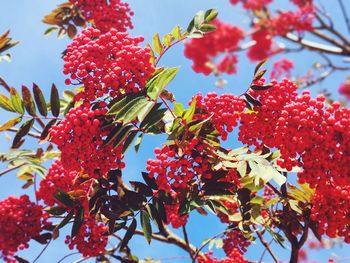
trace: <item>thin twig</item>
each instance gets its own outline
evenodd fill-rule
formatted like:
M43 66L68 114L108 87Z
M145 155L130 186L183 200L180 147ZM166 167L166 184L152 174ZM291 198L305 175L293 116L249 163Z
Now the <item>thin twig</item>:
M262 235L258 229L257 229L255 225L253 225L253 227L256 231L258 237L260 241L265 248L269 253L273 259L275 263L279 262L278 261L277 257L276 257L271 249L269 244L265 241Z
M74 252L72 253L71 253L67 255L66 255L57 262L58 263L64 262L63 261L63 260L71 256L78 254L81 254L78 252Z
M344 17L346 26L350 34L350 20L348 15L346 9L342 0L338 0L339 5Z
M39 254L33 261L33 263L35 263L37 261L47 248L51 241L51 238L48 243L47 243L43 249Z
M9 172L13 171L19 168L24 165L26 164L24 163L22 163L22 164L14 166L5 170L0 172L0 177L5 174Z

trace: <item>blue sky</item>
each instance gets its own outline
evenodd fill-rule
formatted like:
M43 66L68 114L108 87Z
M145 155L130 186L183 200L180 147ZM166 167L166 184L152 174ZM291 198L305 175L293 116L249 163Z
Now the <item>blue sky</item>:
M58 40L54 34L48 37L42 36L47 26L40 22L42 17L53 9L60 1L25 0L3 2L0 27L0 33L10 29L13 40L19 40L20 44L11 50L12 58L12 63L0 62L0 75L5 78L10 85L19 88L23 84L29 86L35 81L47 94L53 81L62 92L65 88L62 67L61 53L69 42L67 38ZM130 34L135 35L145 35L146 42L150 40L154 33L158 32L162 35L169 32L176 24L185 27L196 12L214 7L218 9L222 20L234 23L246 28L249 22L241 9L235 8L228 4L229 0L179 0L175 1L165 0L129 0L130 4L135 13L133 20L135 28ZM240 55L240 61L237 75L224 77L228 80L228 84L223 91L217 89L214 85L216 78L196 74L190 69L191 62L184 58L182 51L183 45L178 45L165 55L161 64L168 66L181 66L181 70L175 80L170 84L169 88L180 102L186 103L192 96L198 92L206 93L214 90L218 92L229 92L239 95L249 85L255 65L249 62L244 56ZM137 156L130 150L126 157L127 167L124 173L125 177L131 180L140 179L140 172L144 169L146 160L153 157L153 148L161 145L165 139L161 137L146 137L142 145L140 152ZM216 218L200 216L194 213L191 217L188 225L191 241L198 246L205 239L221 231L223 227ZM141 257L151 256L155 258L164 258L186 254L176 247L153 242L152 246L148 246L144 238L138 237L131 241L135 254ZM8 174L0 178L0 200L5 199L9 194L18 195L25 193L21 188L22 182L15 178L14 174ZM55 262L69 252L63 244L64 234L53 245L52 243L38 262ZM295 74L304 74L312 63L320 58L310 53L292 55L296 65ZM325 88L336 92L339 83L346 78L341 74L335 74L331 79L326 81L319 86L313 88L313 93ZM19 254L32 261L42 248L31 242L31 248ZM252 260L257 260L261 256L262 247L258 245L253 245L246 256ZM336 19L335 23L341 25L342 21L339 10L334 3L328 4L327 9ZM312 258L320 262L325 262L330 255L330 251L312 253ZM4 135L0 135L0 152L8 150L9 144ZM286 259L289 253L288 249L277 249L281 259ZM344 256L348 254L349 246L342 249L336 249L337 253ZM5 113L1 112L0 119L1 123L10 117ZM239 146L233 137L229 142L231 148ZM287 7L284 0L277 0L279 8ZM64 262L71 262L79 257L72 256ZM173 262L190 262L183 259L170 261ZM272 262L266 254L265 262ZM268 67L272 66L270 61Z

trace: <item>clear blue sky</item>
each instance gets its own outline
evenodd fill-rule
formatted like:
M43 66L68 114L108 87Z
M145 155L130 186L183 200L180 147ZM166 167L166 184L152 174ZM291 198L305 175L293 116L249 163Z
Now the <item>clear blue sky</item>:
M61 91L65 90L60 55L69 41L67 38L59 40L53 35L49 37L44 37L43 33L48 26L40 22L41 18L62 1L27 0L3 1L1 14L0 33L10 29L13 39L20 40L20 44L11 50L13 62L0 62L0 75L6 79L10 85L19 88L23 84L30 86L32 82L36 82L47 94L52 82L56 83ZM135 28L131 34L136 35L142 34L149 41L154 33L158 32L162 35L168 32L177 24L185 27L196 12L214 7L218 8L222 20L231 22L246 28L249 22L241 9L232 7L227 0L202 0L198 1L188 0L179 0L175 1L165 0L130 0L131 7L136 12L133 20ZM215 78L196 74L190 68L191 62L184 58L182 51L183 45L178 45L163 58L162 64L169 66L181 65L181 70L175 80L169 87L179 101L185 103L197 92L205 93L215 90ZM127 166L123 175L131 180L140 179L140 173L145 167L146 160L153 157L153 148L164 142L163 138L147 137L141 147L140 154L136 156L131 150L126 157ZM222 231L223 227L218 220L212 217L203 217L193 213L189 221L190 241L199 246L204 239ZM134 238L131 243L136 255L141 257L151 256L155 258L164 258L186 254L176 247L153 242L149 247L143 238ZM231 92L239 95L249 85L254 67L244 56L240 56L239 71L237 75L224 77L229 81L223 92ZM25 192L21 189L22 182L15 178L14 174L9 174L0 178L0 201L11 194L20 195ZM63 243L64 235L52 243L38 262L55 262L69 252ZM296 65L295 74L304 74L311 64L320 58L304 52L302 55L292 55ZM343 75L337 74L320 86L313 88L313 92L326 88L335 92L339 83L346 79ZM33 242L29 250L20 253L25 259L33 260L42 248ZM252 245L247 255L248 259L255 260L259 259L262 249L261 245ZM336 0L327 5L327 10L332 13L338 23L342 22L339 10L335 4ZM326 262L331 252L327 251L324 252L313 252L311 257L318 262ZM4 135L0 135L0 152L7 151L9 144ZM277 249L281 259L286 259L289 254L289 250ZM348 255L349 246L342 249L336 249L338 254L344 256ZM239 146L233 137L229 142L231 148ZM3 122L10 116L1 112L0 122ZM286 6L284 0L278 0L281 8ZM71 262L79 257L69 257L65 262ZM183 259L170 262L190 262ZM270 258L266 256L266 262L271 262ZM0 168L4 167L1 163Z

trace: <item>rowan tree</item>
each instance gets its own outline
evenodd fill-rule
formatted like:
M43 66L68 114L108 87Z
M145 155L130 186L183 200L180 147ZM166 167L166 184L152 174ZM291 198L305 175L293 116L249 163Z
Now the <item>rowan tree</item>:
M128 242L136 235L142 235L149 244L153 240L177 246L189 254L182 261L203 263L264 262L265 253L275 262L281 262L273 244L288 248L289 262L306 262L309 249L325 248L325 242L350 243L350 112L346 100L350 98L350 83L346 76L350 69L350 24L347 9L342 0L337 1L348 32L336 28L332 19L316 0L289 0L289 10L281 10L273 0L229 0L227 4L241 7L249 19L249 28L224 22L215 8L197 12L185 28L175 25L164 37L156 33L148 45L142 36L132 36L134 14L128 3L117 0L71 0L60 5L43 18L43 22L50 25L45 34L57 31L59 37L67 37L72 40L62 52L63 68L59 69L66 77L63 97L54 83L47 98L47 92L34 83L32 87L13 88L1 77L0 83L4 90L0 97L0 107L14 116L2 122L0 131L13 134L11 149L1 153L1 159L8 167L0 176L16 174L19 180L24 180L28 195L10 196L0 202L0 259L6 262L36 262L49 245L53 246L59 236L68 233L65 239L66 248L76 251L54 261L60 262L79 252L83 260L93 258L98 262L157 262L156 259L139 259ZM205 94L194 94L187 104L180 104L169 86L181 67L166 67L161 59L173 46L184 44L184 56L191 61L193 70L199 74L214 75L218 78L216 85L224 89ZM124 158L131 151L138 152L144 136L159 136L159 144L138 175L138 180L130 181L123 169L130 164ZM217 216L225 230L196 245L191 243L191 232L186 226L194 212L203 216ZM246 60L256 64L250 83L242 94L235 94L225 89L225 76L240 73L238 52L246 54ZM336 102L327 90L314 97L310 90L335 72L343 72L344 80L338 89L344 98ZM321 59L303 76L294 76L291 71L295 66L290 54L295 52L310 52ZM31 239L43 244L43 251L34 259L24 259L18 251L29 248ZM16 45L7 32L0 37L0 59L10 60L8 50ZM251 246L263 246L263 253L253 259L245 253ZM270 75L266 74L265 62L277 56L282 56L273 65ZM209 249L215 245L227 255L220 259ZM239 141L243 146L232 150L232 141ZM178 235L175 229L181 229L183 235Z

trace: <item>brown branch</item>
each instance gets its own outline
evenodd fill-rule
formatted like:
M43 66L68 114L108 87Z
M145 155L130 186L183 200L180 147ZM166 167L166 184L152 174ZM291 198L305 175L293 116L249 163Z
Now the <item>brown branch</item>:
M257 229L255 225L253 225L254 230L255 230L260 241L265 248L269 253L273 259L275 263L279 262L278 261L277 257L274 254L270 247L269 243L266 242L263 237L259 230Z
M344 17L345 23L349 33L350 33L350 22L349 17L347 13L346 9L342 0L338 0L338 2L340 6L340 8Z
M319 43L301 38L296 35L292 33L288 33L283 37L286 39L292 42L299 44L309 50L314 51L321 52L334 55L341 56L348 56L350 55L350 51L339 47L331 46Z
M7 173L15 170L19 168L24 165L26 164L24 163L22 163L22 164L14 166L15 167L12 167L0 172L0 177Z

